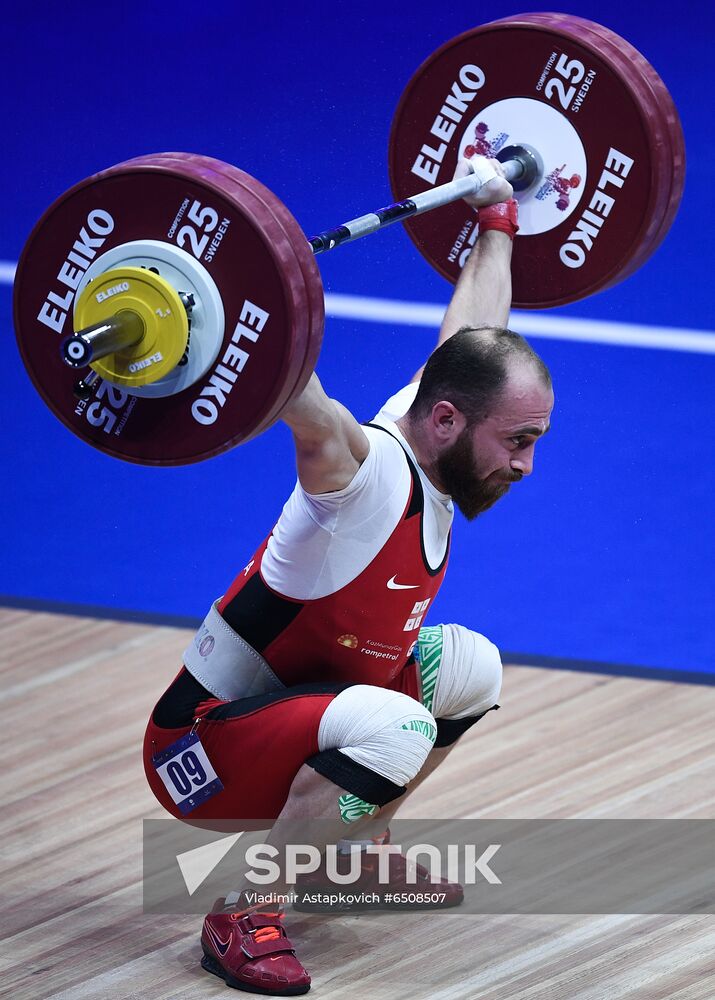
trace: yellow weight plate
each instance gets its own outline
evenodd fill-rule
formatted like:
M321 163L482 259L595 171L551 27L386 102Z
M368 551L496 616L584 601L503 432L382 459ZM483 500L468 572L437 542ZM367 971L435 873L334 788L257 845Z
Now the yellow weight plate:
M145 268L122 266L107 271L88 283L76 303L74 318L75 332L127 311L139 316L144 328L143 338L132 346L97 360L90 365L103 379L124 386L142 386L158 381L175 368L185 352L188 339L188 318L186 310L176 290L161 276Z

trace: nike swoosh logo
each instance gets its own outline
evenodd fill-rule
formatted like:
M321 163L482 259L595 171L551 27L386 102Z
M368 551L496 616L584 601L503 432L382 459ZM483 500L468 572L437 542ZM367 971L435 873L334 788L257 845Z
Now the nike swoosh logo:
M225 957L230 944L230 940L224 944L222 941L221 945L217 944L216 947L221 957Z
M228 940L224 942L210 924L206 924L206 930L215 949L221 957L225 957L231 942L231 936L229 935Z
M405 589L418 589L420 585L402 585L395 582L396 576L395 574L387 583L388 589L400 590Z

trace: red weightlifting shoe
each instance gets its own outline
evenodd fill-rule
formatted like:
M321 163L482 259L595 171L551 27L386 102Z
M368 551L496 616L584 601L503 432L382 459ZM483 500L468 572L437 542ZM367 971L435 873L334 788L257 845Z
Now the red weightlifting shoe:
M479 208L478 213L479 232L482 233L491 230L496 230L506 233L512 240L519 230L518 221L518 204L513 198L506 201Z
M294 948L282 925L283 914L265 911L257 912L257 907L250 907L237 912L222 910L224 900L219 900L214 908L220 911L208 914L204 921L201 938L204 953L201 964L204 969L224 980L228 986L248 992L272 996L294 996L306 993L310 988L310 977L295 955Z
M379 875L379 854L361 851L361 871L357 880L349 884L337 884L329 879L324 858L316 872L298 878L295 887L297 898L293 903L294 909L306 912L360 912L370 910L417 910L449 908L460 905L464 897L462 885L442 878L432 882L428 871L421 865L408 863L404 855L389 852L388 882L381 882ZM351 871L350 854L337 854L337 874L346 875ZM385 835L374 842L384 846L389 844L389 830Z

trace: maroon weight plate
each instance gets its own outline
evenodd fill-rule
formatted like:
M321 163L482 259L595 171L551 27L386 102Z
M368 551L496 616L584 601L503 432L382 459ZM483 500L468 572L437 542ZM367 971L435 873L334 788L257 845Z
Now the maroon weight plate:
M269 423L273 423L279 416L284 407L302 392L316 366L321 347L325 316L325 301L322 283L313 279L318 270L314 255L296 221L283 202L274 197L267 188L269 198L263 201L266 209L271 212L277 222L290 235L291 247L304 274L307 294L307 327L311 335L305 339L304 354L296 346L295 357L295 379L286 379L285 399L277 404L275 412L269 415ZM246 188L242 172L227 165L226 176L238 186L239 193ZM261 192L254 187L253 194L260 199ZM302 367L298 364L302 353Z
M325 306L323 289L314 255L299 225L286 207L269 189L241 170L227 163L196 154L166 153L157 155L163 163L175 161L192 163L192 168L199 173L208 171L209 178L214 172L220 172L227 182L227 192L247 210L261 214L268 213L285 236L285 250L293 255L304 276L306 299L302 296L297 308L303 322L295 326L290 362L281 381L281 391L277 394L272 408L266 411L262 421L252 429L250 437L257 436L278 419L283 409L302 391L314 369L320 352L325 317L324 310Z
M636 252L624 268L610 284L620 281L639 268L658 247L667 233L677 213L684 187L686 159L683 133L678 113L672 98L659 75L642 54L628 42L607 28L582 19L572 18L584 32L593 32L599 39L598 46L610 45L615 58L620 58L633 77L633 88L641 88L643 107L656 112L651 119L653 141L663 154L655 158L656 167L654 181L658 186L660 198L645 236ZM532 17L558 17L563 15L532 15Z
M588 42L600 52L607 54L613 65L629 80L644 115L648 116L647 127L653 147L659 152L652 159L652 180L654 188L654 209L644 223L641 237L633 254L605 287L610 287L634 272L647 260L663 240L677 212L683 192L685 176L685 150L683 134L678 114L671 96L657 72L636 48L623 38L604 26L570 15L545 13L527 15L530 21L550 26L559 25L565 20L569 31Z
M488 24L464 34L442 46L414 75L401 98L392 126L389 155L390 176L396 198L401 199L451 180L459 156L475 152L492 157L509 145L525 145L534 149L544 164L540 179L518 194L521 232L515 242L513 262L513 305L523 308L545 308L575 301L621 280L647 259L664 236L676 212L682 191L684 158L682 133L672 100L656 72L630 44L598 24L565 14L525 14ZM461 201L406 221L407 231L423 255L447 279L455 283L477 235L475 213Z
M144 464L183 464L204 459L250 438L270 424L308 376L307 359L317 357L322 335L322 286L315 261L297 224L275 196L251 176L212 158L173 153L141 157L88 178L60 197L37 223L20 258L15 284L15 325L19 347L30 376L50 408L73 432L109 455ZM77 402L72 391L79 375L65 366L59 355L60 340L71 331L73 291L57 275L73 275L92 256L137 239L175 243L180 227L174 223L181 212L184 225L195 201L201 206L195 210L194 237L185 248L194 249L219 290L225 313L225 330L216 360L202 379L177 394L159 398L134 397L104 383L87 405ZM242 321L255 336L262 311L269 314L256 340L244 334L235 342L249 357L232 383L211 381ZM208 206L219 216L224 237L210 260L206 260L200 223ZM229 365L236 374L234 353Z

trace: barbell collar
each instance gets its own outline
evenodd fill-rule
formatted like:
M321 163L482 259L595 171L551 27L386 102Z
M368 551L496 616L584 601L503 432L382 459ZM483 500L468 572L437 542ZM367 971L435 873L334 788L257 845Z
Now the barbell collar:
M73 395L80 401L86 402L92 397L97 383L101 378L96 371L90 370L87 376L78 381L73 388Z
M515 171L513 176L508 177L514 190L520 192L530 188L535 181L544 175L543 161L541 157L533 147L521 144L506 146L496 154L496 158L506 169L506 163L515 164L521 167L521 171Z
M476 174L472 174L449 182L349 221L334 229L325 231L309 239L308 243L316 255L326 252L341 244L353 241L395 223L476 194L482 186ZM535 175L536 158L519 155L502 163L504 175L513 186L523 189L532 183Z
M145 329L141 316L131 310L123 310L110 318L79 331L64 340L61 345L61 356L66 364L74 368L84 367L106 356L131 347L138 343L144 335Z

